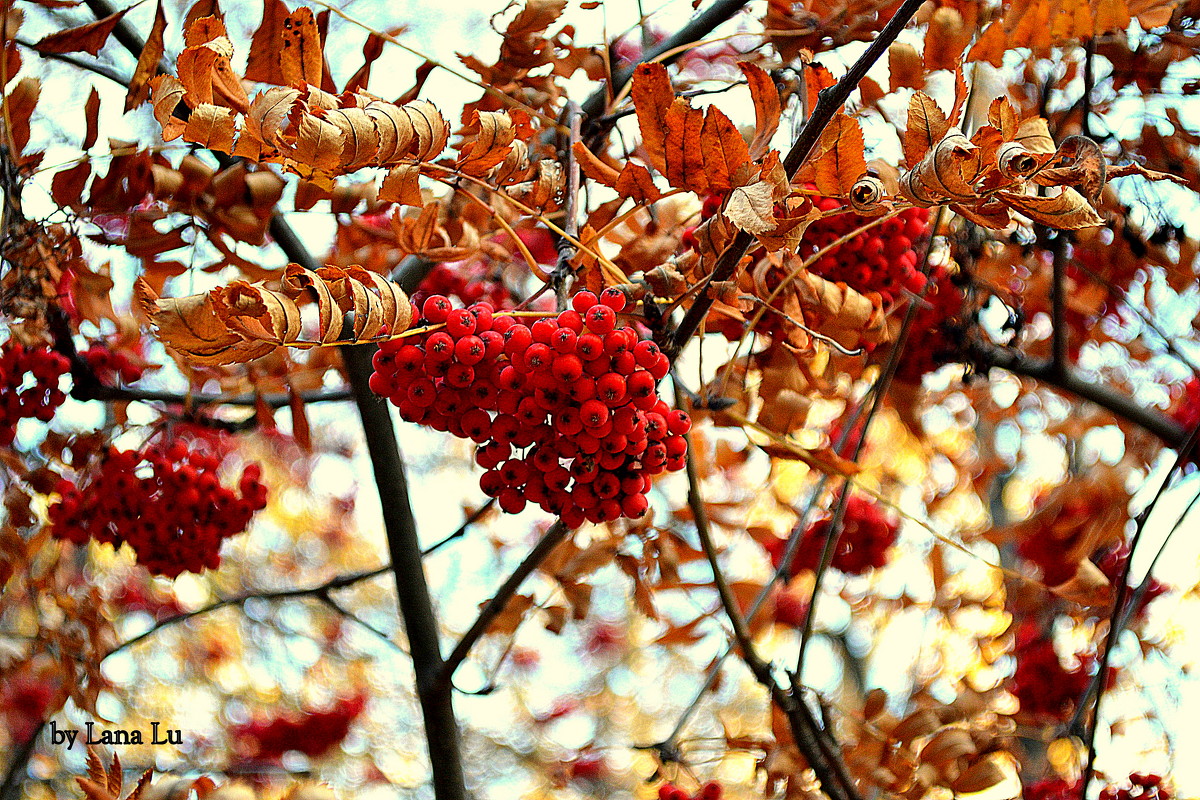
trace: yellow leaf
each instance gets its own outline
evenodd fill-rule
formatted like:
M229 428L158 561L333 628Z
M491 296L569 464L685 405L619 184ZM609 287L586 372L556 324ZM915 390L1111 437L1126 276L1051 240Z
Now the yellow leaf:
M405 205L422 206L424 202L419 188L419 168L413 164L402 164L392 168L384 178L379 188L378 197L379 202L395 202Z

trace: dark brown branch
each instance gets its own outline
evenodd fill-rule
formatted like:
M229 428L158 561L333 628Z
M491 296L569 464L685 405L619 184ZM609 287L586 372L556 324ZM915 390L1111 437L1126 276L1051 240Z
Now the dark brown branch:
M1096 404L1158 436L1167 446L1178 449L1185 440L1186 432L1182 426L1169 417L1153 409L1142 406L1126 395L1108 386L1082 378L1075 370L1057 371L1051 361L1031 358L1017 351L980 342L973 342L968 345L966 355L968 361L982 372L994 367L1006 370L1014 374L1032 378Z
M1068 346L1069 328L1066 322L1066 305L1065 290L1067 242L1066 232L1058 231L1051 247L1052 255L1052 278L1050 290L1052 325L1051 364L1058 372L1065 372L1069 367Z
M249 393L235 395L223 394L186 393L157 390L148 390L129 387L117 387L97 384L92 386L78 385L71 393L74 398L81 400L159 402L192 407L219 405L230 406L256 406L261 403L271 408L286 408L291 402L291 395L283 394L256 395ZM301 393L300 398L304 403L345 401L353 397L348 387Z
M925 0L904 0L892 18L880 31L878 36L836 84L819 92L816 106L802 127L783 162L784 169L790 180L809 155L823 131L869 70L883 55ZM699 329L715 299L707 293L701 293L689 309L665 349L672 356L676 355ZM754 240L753 235L740 230L718 259L710 278L710 282L719 282L731 279L736 273L742 259Z
M327 598L329 593L390 572L390 567L385 566L374 570L339 576L316 586L309 587L248 593L216 601L200 608L168 617L158 622L151 628L121 643L108 653L105 658L129 648L171 626L229 607L239 607L252 600L276 600L309 597Z
M449 687L453 674L466 658L472 648L487 631L491 624L502 612L526 578L531 574L570 533L570 529L558 519L550 528L484 607L475 621L461 638L445 661L438 684Z
M568 101L561 117L568 127L569 134L566 138L560 137L559 158L567 178L567 182L563 229L566 236L557 237L556 246L558 257L550 282L555 293L556 307L560 312L567 308L571 281L573 273L570 263L577 250L571 241L578 238L578 198L580 187L580 171L574 150L575 143L579 141L582 113L578 105L572 101Z
M66 54L43 52L36 50L33 43L14 37L13 42L38 54L40 57L58 61L91 72L123 86L128 87L129 81L119 72L106 64L79 58Z
M717 0L676 33L661 42L651 51L643 53L639 63L655 60L664 53L704 38L717 27L730 19L747 4L747 0ZM590 140L604 130L599 119L611 98L631 79L636 65L613 71L611 84L600 88L587 98L581 107L588 120L585 137ZM670 64L684 53L680 52L660 59L662 63Z
M805 702L797 686L789 693L776 680L769 665L758 656L746 621L720 566L700 488L693 450L689 436L686 463L686 470L689 486L688 499L701 545L710 566L723 609L730 622L743 659L757 680L768 689L773 702L787 715L794 740L816 774L823 790L833 800L857 800L858 795L851 779Z
M43 720L36 727L26 742L16 748L3 781L0 785L0 800L15 800L19 797L23 779L23 773L36 747L37 742L47 722Z

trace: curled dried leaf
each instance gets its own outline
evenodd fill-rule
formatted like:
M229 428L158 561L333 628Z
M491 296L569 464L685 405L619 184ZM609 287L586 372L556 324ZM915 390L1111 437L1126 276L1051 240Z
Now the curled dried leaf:
M411 306L405 294L393 283L360 267L325 267L315 274L293 263L287 266L279 289L270 289L263 283L237 282L205 293L181 298L160 298L145 280L140 279L135 290L139 307L146 313L164 344L182 353L187 360L200 364L242 363L270 353L276 346L301 343L303 330L299 300L316 304L318 342L325 344L366 339L379 335L385 327L391 333L401 332L411 325ZM342 318L346 312L354 313L353 336L346 338Z
M882 202L887 194L886 187L881 179L868 175L858 179L851 188L849 194L850 203L855 212L861 215L870 215L880 212L883 207Z

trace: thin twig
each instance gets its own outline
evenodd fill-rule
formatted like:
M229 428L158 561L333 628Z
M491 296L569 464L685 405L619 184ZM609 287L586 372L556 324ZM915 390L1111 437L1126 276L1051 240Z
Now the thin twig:
M318 597L327 596L331 592L389 573L391 567L385 566L373 570L338 576L316 586L259 592L252 592L219 600L197 609L168 617L158 622L151 628L119 644L107 654L105 658L127 649L171 626L229 607L239 607L252 600L276 600L307 597Z
M578 238L578 198L580 187L580 171L573 147L580 139L582 112L576 102L568 101L562 115L570 133L560 148L559 157L565 162L564 169L567 179L566 197L564 211L564 236L558 238L556 244L558 258L550 283L555 293L557 311L562 311L567 309L573 274L570 262L577 252L572 242Z
M422 556L431 555L452 541L465 535L466 531L493 508L496 501L495 497L490 497L487 501L469 515L455 531L422 551Z
M454 673L466 658L472 648L487 631L491 624L502 612L526 578L548 557L553 550L567 538L571 530L559 519L548 530L483 608L475 621L459 640L445 661L438 682L449 686Z
M66 54L43 52L36 49L33 43L14 37L13 42L36 53L43 58L59 61L98 75L127 88L129 84L129 80L112 67L102 63L82 59Z

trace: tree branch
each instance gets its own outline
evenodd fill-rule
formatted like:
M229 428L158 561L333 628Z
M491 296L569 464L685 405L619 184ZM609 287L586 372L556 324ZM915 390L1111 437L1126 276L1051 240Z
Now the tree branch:
M41 734L46 723L43 719L37 726L27 741L14 750L12 760L0 786L0 800L15 800L19 797L23 778L22 774L36 747L37 740Z
M445 661L437 684L449 687L454 673L466 658L473 646L487 631L491 624L502 612L524 581L570 533L571 529L558 519L549 529L484 607L475 621L461 638Z
M717 27L731 18L747 4L747 0L717 0L676 33L660 42L658 46L643 54L639 63L656 60L669 65L684 53L680 52L660 58L663 54L704 38ZM611 84L598 89L584 101L581 108L588 120L584 136L590 140L604 131L603 123L599 119L612 96L632 78L636 64L612 73Z
M891 19L880 31L878 36L836 84L820 92L816 105L782 163L789 180L794 176L817 142L821 134L869 70L884 53L925 0L904 0ZM699 329L715 298L706 293L701 293L689 308L671 340L665 349L669 356L675 356ZM742 258L754 240L753 235L740 229L733 240L720 255L710 277L711 283L730 280L736 273Z
M968 344L965 353L967 361L984 372L993 367L1003 369L1014 374L1032 378L1094 403L1158 436L1167 446L1178 449L1185 440L1186 432L1182 426L1164 414L1136 403L1132 398L1105 385L1085 380L1073 368L1058 373L1052 361L1034 359L1014 350L976 341Z

